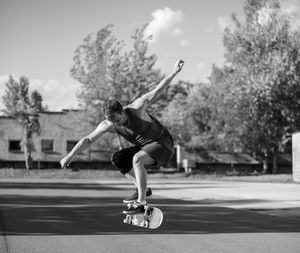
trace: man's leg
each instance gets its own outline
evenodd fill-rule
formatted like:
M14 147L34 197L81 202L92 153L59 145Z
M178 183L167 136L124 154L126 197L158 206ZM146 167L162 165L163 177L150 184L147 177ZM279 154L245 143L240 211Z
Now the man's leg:
M133 169L131 170L124 175L126 178L134 184L136 188L138 188L135 176L135 173Z
M135 147L131 147L116 152L112 155L111 160L112 164L117 168L118 168L123 175L133 183L137 187L134 170L132 168L132 163L133 157L140 149Z
M134 168L133 167L133 160L134 155L141 151L140 149L135 147L130 147L132 148L128 148L115 152L112 156L111 160L113 165L120 170L121 173L134 184L137 189L137 191L135 192L129 197L123 200L124 203L130 203L138 199L138 192L140 192L137 182ZM152 164L152 160L147 159L143 159L143 155L139 154L135 159L138 163L141 162L146 165L149 163ZM146 187L146 195L150 196L152 193L151 189ZM144 167L144 172L146 172L145 168ZM146 180L147 178L147 173L146 175ZM147 180L146 183L147 185Z
M152 165L156 163L156 162L149 154L142 150L140 151L134 155L133 160L133 167L135 175L137 187L138 189L138 199L137 201L141 203L145 203L146 201L147 181L147 173L145 167L147 165Z

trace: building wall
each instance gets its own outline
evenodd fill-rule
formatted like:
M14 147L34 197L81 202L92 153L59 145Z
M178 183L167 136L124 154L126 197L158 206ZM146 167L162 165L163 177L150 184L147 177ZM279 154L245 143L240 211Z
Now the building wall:
M21 154L23 153L17 152L9 152L9 140L20 140L22 135L22 130L19 126L16 121L10 118L1 117L0 120L0 160L24 160L24 155Z
M40 126L40 135L33 134L33 149L32 156L34 161L51 162L60 161L67 153L67 141L77 141L90 132L95 128L80 119L80 111L63 111L61 112L49 112L41 113L39 118ZM0 117L0 160L5 161L24 161L24 155L22 151L9 151L9 141L14 140L22 140L22 130L21 128L14 119L5 117ZM94 144L92 147L84 151L80 154L76 156L75 161L107 161L110 157L110 152L105 151L100 152ZM42 140L53 140L53 151L42 151Z

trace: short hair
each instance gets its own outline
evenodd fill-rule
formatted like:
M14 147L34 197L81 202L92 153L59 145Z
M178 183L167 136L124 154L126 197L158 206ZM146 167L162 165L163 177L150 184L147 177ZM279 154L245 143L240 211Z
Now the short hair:
M123 110L123 108L119 101L115 99L110 99L106 101L103 105L103 111L104 115L110 116L109 115L112 113L121 113Z

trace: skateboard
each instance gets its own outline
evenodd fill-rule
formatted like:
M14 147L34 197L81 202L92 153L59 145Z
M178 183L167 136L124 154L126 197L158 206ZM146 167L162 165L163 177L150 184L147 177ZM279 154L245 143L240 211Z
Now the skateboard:
M161 210L159 208L150 206L145 206L145 212L140 214L126 214L126 218L122 221L128 224L145 228L154 229L158 228L162 223L163 219L163 214ZM126 205L128 206L128 209L134 203Z

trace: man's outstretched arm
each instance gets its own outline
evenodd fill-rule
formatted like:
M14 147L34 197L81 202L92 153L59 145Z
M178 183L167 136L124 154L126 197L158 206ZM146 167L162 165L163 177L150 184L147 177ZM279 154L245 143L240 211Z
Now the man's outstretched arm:
M162 80L160 82L154 89L149 92L145 94L141 97L137 99L137 100L133 103L137 105L140 104L140 106L145 105L146 103L149 105L153 103L166 89L166 88L172 80L181 70L184 64L184 62L183 60L179 60L175 63L173 71Z
M64 168L69 165L73 158L79 153L86 149L93 143L102 136L105 132L109 132L113 131L113 128L112 123L107 120L104 120L99 124L95 130L88 135L82 138L74 147L67 156L66 156L60 161L61 167L62 168Z

